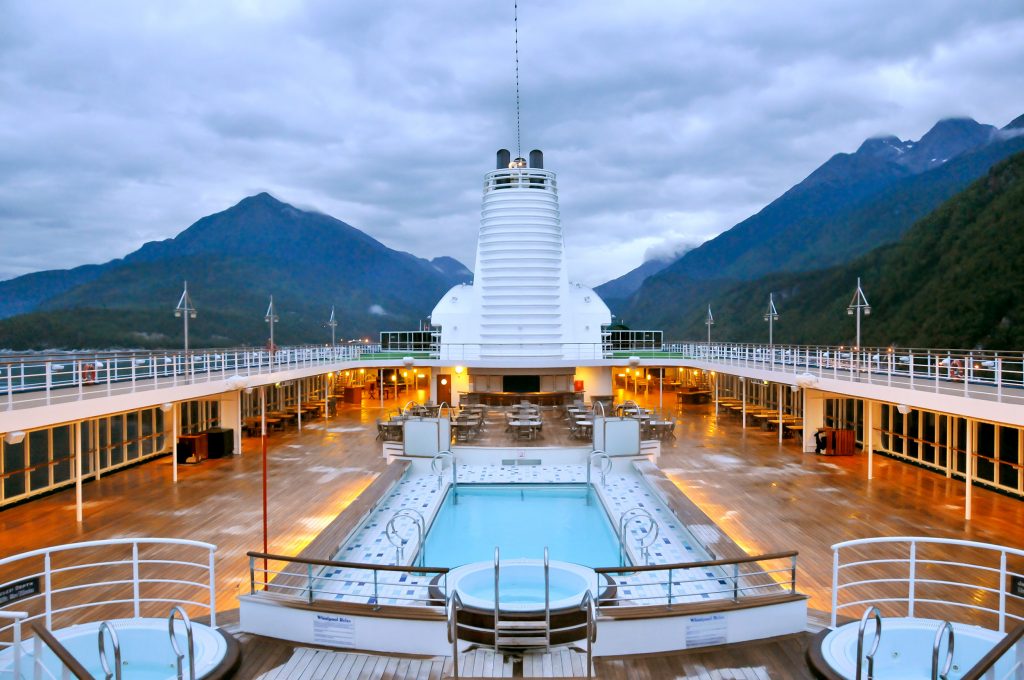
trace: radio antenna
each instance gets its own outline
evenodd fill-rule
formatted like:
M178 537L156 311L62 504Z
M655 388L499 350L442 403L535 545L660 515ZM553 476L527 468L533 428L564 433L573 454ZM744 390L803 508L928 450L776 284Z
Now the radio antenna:
M517 133L517 158L522 158L521 143L520 103L519 68L518 33L518 1L514 0L514 18L515 40L515 63L516 85L516 111Z

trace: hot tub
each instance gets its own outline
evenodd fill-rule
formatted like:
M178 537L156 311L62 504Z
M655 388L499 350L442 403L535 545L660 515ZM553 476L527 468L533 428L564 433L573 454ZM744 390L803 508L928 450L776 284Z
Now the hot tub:
M120 646L123 680L165 680L176 678L176 659L171 647L167 619L136 618L112 620L108 622L116 632ZM219 631L208 626L192 622L196 678L205 678L229 668L238 662L237 644ZM53 631L59 642L95 677L104 677L98 653L98 638L99 622L91 622ZM32 670L34 641L30 639L22 643L21 671L24 678L33 678ZM13 650L9 648L0 653L0 677L13 677ZM43 663L54 677L60 677L60 663L54 654L43 646ZM188 649L183 625L179 623L175 627L177 641L182 652ZM113 664L113 649L108 635L106 642L108 660ZM184 673L188 675L188 658L184 662Z
M932 653L936 632L942 623L936 620L912 618L884 618L879 646L874 658L875 679L914 680L918 678L926 680L931 678ZM827 677L836 675L846 678L853 678L856 670L857 644L859 621L841 626L829 632L821 641L819 662L823 661L827 668L818 668ZM1000 633L976 626L954 623L954 648L953 663L948 678L952 680L959 678L972 667L1004 636ZM865 634L864 645L865 653L874 644L874 623L869 621ZM946 658L946 641L940 644L940 670Z
M501 561L499 585L501 609L505 611L524 612L544 611L545 600L543 561L530 559L515 559ZM580 565L558 561L550 561L549 586L550 609L554 610L578 607L588 589L596 597L597 576L593 570ZM484 610L494 610L494 564L489 562L478 562L453 569L448 573L447 586L449 592L457 591L464 605L468 608Z

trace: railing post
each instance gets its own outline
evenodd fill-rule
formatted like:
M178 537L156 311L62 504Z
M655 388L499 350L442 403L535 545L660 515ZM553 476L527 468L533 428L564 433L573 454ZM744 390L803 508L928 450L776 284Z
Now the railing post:
M374 601L374 608L379 610L381 608L379 596L378 573L376 569L372 569L373 579Z
M51 401L52 373L52 362L46 361L44 365L45 367L45 401L46 405L50 405Z
M1000 552L999 587L999 633L1005 633L1006 601L1006 592L1007 586L1006 582L1007 558L1005 550Z
M312 564L307 563L308 594L308 601L311 605L314 601L314 589L313 575Z
M673 576L673 571L670 567L668 570L668 608L671 608L673 592L672 593L673 582L672 584Z
M210 627L216 627L216 589L215 566L215 550L209 550L208 560L209 568L209 586L210 608Z
M837 623L838 597L840 556L838 548L833 550L832 589L831 618L830 627L834 629Z
M738 601L739 593L738 583L739 573L739 566L736 562L731 566L733 566L733 601L736 602Z
M46 627L52 629L52 586L51 563L51 554L47 552L44 558L44 563L45 613Z
M996 355L994 360L995 366L995 378L997 393L997 400L1002 402L1003 393L1002 376L1002 360Z
M139 572L138 549L138 542L132 542L132 572L133 602L134 618L140 618L140 593Z
M254 595L256 591L255 574L255 558L251 556L249 558L250 584L250 595Z
M13 410L13 365L9 364L6 371L7 375L7 410Z
M791 558L791 594L796 594L797 572L797 555L793 555Z
M915 608L915 599L916 561L916 542L911 540L909 563L909 577L908 600L908 617L913 617Z

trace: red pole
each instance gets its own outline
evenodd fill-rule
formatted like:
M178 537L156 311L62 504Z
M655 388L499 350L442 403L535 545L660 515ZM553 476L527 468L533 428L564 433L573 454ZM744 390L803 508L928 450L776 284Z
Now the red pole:
M268 508L267 485L267 443L266 420L265 388L261 386L261 441L262 463L262 519L263 541L263 550L264 554L268 554ZM266 558L263 559L263 576L264 590L266 590L268 581L268 563Z

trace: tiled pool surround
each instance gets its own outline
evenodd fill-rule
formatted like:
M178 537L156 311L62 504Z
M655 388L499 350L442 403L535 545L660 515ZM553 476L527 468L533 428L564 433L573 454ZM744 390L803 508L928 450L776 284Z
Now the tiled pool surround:
M396 512L405 509L415 510L425 518L428 529L443 500L450 481L450 474L441 476L411 469L381 500L335 555L334 560L370 564L393 565L397 563L398 551L386 537L386 525ZM629 464L621 461L603 482L595 470L592 481L612 524L617 528L622 513L633 508L645 509L658 524L658 536L647 557L648 564L667 564L707 560L713 558L667 508ZM376 583L370 570L324 568L316 585L318 597L344 601L407 605L423 604L427 597L427 586L434 576L412 572L378 572ZM570 464L516 466L458 464L458 484L548 484L585 483L586 464ZM672 602L693 602L730 596L727 592L731 582L713 568L673 571ZM654 571L615 575L620 600L641 604L664 602L668 592L666 571ZM645 526L640 522L632 522L626 526L626 538L632 563L641 564L637 541L643 537ZM402 562L409 566L417 557L416 530L410 521L397 527L407 541Z

